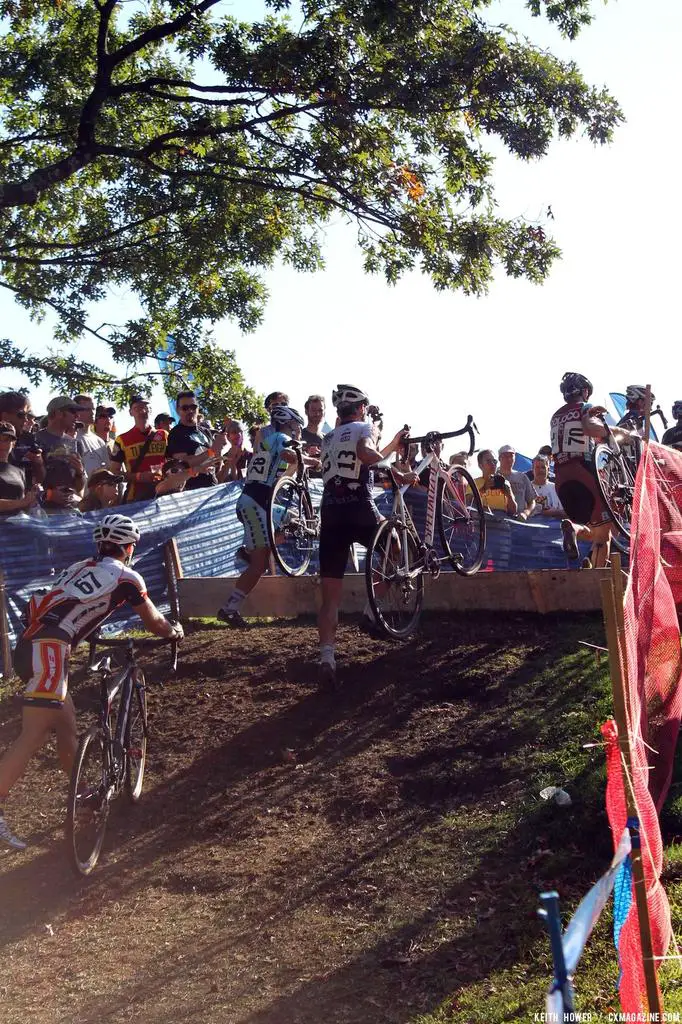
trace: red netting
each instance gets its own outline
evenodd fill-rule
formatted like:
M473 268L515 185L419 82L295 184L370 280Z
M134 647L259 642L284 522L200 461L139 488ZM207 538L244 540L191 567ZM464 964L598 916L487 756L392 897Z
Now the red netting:
M628 723L633 763L633 783L641 828L642 852L652 930L654 956L665 956L671 937L669 904L659 879L662 866L662 844L658 816L669 786L682 709L680 630L676 603L682 606L682 453L651 443L646 448L637 478L632 533L630 577L624 604ZM620 995L623 1012L647 1012L643 967L634 890L630 909L619 935L619 956L621 967ZM615 741L615 724L607 723L603 730L608 742L607 759L607 810L616 846L627 818L619 749Z

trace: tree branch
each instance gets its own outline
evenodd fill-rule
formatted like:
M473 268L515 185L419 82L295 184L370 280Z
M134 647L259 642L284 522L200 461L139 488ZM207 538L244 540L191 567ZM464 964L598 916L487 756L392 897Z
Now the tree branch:
M139 36L120 47L109 56L113 65L118 65L134 54L148 46L157 43L183 29L191 22L193 18L203 13L221 1L219 0L202 0L188 11L171 21L153 27L144 32Z
M14 293L20 297L36 303L48 305L66 319L72 320L75 323L83 330L97 338L98 340L108 343L109 339L88 326L85 322L61 306L56 302L46 297L38 297L25 290L12 285L5 281L0 279L0 287L4 288Z

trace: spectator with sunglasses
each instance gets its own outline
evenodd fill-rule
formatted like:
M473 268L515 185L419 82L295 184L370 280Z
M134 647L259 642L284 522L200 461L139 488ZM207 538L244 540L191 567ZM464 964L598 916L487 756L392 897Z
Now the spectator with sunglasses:
M35 483L42 484L45 477L45 465L41 450L37 444L32 430L33 418L28 397L20 392L5 392L0 395L0 420L13 426L16 434L16 442L9 458L9 464L21 469L25 476L27 489L30 489Z
M196 476L196 471L190 468L186 461L180 459L174 458L167 461L164 465L162 478L156 486L156 496L159 497L166 494L183 492L186 488L187 482Z
M165 460L168 435L164 429L154 429L150 423L151 408L148 401L143 395L134 395L130 402L129 411L134 420L133 428L116 437L110 468L115 475L125 466L125 473L128 484L123 502L149 500L155 497L155 487L161 475L161 468Z
M190 468L197 471L195 476L187 480L185 488L189 490L217 485L215 462L225 444L225 434L219 433L213 437L205 430L200 427L197 421L199 409L197 398L193 391L179 392L175 404L179 415L179 422L170 432L168 438L167 457L182 459Z

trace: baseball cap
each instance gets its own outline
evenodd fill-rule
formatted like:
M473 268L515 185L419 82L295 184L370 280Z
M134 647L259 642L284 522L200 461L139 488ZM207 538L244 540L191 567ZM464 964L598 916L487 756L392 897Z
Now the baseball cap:
M504 445L498 449L498 455L506 453L516 453L516 449L510 445Z
M15 429L13 425L6 421L0 421L0 435L4 436L8 436L16 439L17 434Z
M98 405L95 411L95 419L104 416L111 417L115 416L116 411L114 407L109 407L102 405Z
M91 488L99 484L106 483L118 484L124 481L125 477L120 475L117 475L106 469L94 471L88 479L88 487Z
M52 399L51 399L47 406L47 411L48 415L59 411L66 410L76 413L81 411L81 407L76 404L72 399L66 396L58 396Z
M137 403L144 403L149 404L149 400L146 396L139 394L135 394L130 398L129 407L131 407Z
M155 417L154 424L155 428L157 426L162 422L172 423L176 423L176 419L167 413L160 413Z

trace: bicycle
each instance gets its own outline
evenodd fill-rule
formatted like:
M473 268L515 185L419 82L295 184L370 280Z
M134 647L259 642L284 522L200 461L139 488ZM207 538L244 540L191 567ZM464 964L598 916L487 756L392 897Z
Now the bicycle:
M603 502L618 530L629 540L633 506L636 476L642 450L642 440L635 434L621 446L615 437L608 423L602 420L607 431L606 440L596 445L593 454L593 469L600 494Z
M315 546L319 544L320 526L319 510L314 510L309 488L309 476L308 469L303 460L301 444L295 443L290 445L297 455L297 463L294 475L282 475L273 486L268 503L267 518L269 543L275 559L283 573L291 577L301 576L308 569Z
M65 831L67 851L72 868L77 876L87 876L95 869L102 847L111 803L124 789L131 803L137 803L141 795L147 755L148 733L145 677L136 660L136 650L172 644L172 672L176 670L178 641L171 638L95 638L90 641L89 669L99 673L100 684L99 707L99 722L81 735L70 780ZM123 648L124 664L112 669L111 657L105 653L99 662L95 662L96 642L101 642L108 648Z
M459 430L443 433L433 431L420 438L406 438L405 445L424 442L428 451L416 470L419 475L428 467L429 473L424 539L420 538L404 499L409 485L398 486L390 465L384 461L376 465L389 469L394 495L391 515L380 523L366 556L365 573L367 592L375 620L384 634L393 638L407 638L416 629L422 609L425 572L436 578L447 561L460 576L472 576L481 568L486 536L485 516L479 492L470 473L461 466L444 467L431 447L438 441L469 434L469 455L473 454L475 441L473 416L468 416L466 425ZM444 556L434 547L436 525Z

